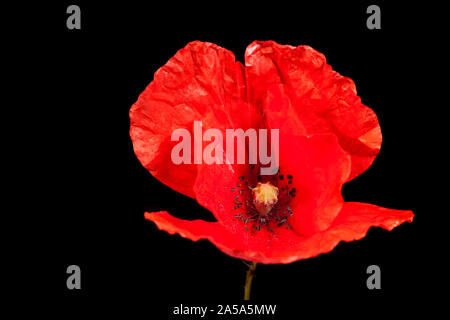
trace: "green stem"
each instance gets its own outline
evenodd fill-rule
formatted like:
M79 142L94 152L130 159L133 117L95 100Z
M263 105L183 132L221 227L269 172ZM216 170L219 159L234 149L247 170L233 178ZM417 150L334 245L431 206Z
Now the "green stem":
M249 268L246 274L246 279L244 293L244 300L248 301L249 299L250 301L250 296L252 284L253 279L257 265L257 263L256 262L252 262L249 266Z

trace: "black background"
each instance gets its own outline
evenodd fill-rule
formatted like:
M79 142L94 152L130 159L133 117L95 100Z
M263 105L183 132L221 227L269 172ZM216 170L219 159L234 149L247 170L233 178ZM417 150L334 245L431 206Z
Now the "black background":
M49 146L45 172L40 179L50 186L47 196L48 207L39 214L42 226L36 239L39 248L30 253L30 261L38 260L43 272L35 286L45 294L48 307L61 315L80 314L112 315L122 311L153 319L166 319L178 304L209 305L241 303L246 266L239 260L227 256L206 241L194 242L160 231L143 216L144 212L166 210L180 218L213 220L212 214L190 199L175 192L152 177L141 165L134 155L129 134L128 110L152 79L154 72L190 41L199 40L212 42L232 51L242 63L245 49L253 40L274 40L282 44L306 44L323 53L334 70L353 79L362 101L376 112L382 129L383 141L381 152L370 169L343 187L345 201L366 202L389 208L413 210L416 216L412 224L406 223L390 232L375 227L360 241L340 244L331 253L286 265L259 265L252 292L252 302L278 304L277 319L301 318L310 311L317 316L344 315L348 317L412 313L423 305L430 281L429 266L436 272L432 250L424 242L429 223L423 191L426 174L423 169L424 154L430 147L423 135L426 127L418 94L421 85L416 81L421 68L421 52L415 49L430 41L411 20L416 15L405 6L396 7L377 0L382 12L382 30L367 30L366 25L368 2L337 4L318 3L314 5L277 3L248 5L227 3L148 5L125 2L119 4L76 1L44 6L46 19L40 21L38 36L33 46L33 61L40 95L45 98L45 108L39 106L49 123L44 129ZM82 273L82 290L66 289L66 267L72 264L80 265ZM66 29L66 7L77 3L81 8L82 30ZM382 290L368 290L366 268L373 263L381 267ZM244 40L213 40L219 37Z

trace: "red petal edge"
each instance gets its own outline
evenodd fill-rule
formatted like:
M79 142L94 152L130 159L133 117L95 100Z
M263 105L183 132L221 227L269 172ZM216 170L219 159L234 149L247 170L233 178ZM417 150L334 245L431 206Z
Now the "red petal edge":
M155 73L154 79L141 94L130 110L130 135L136 156L145 168L156 178L173 189L187 196L194 197L193 186L197 173L197 166L193 164L175 165L170 159L172 147L178 143L171 141L171 135L175 129L183 128L191 131L194 120L202 120L204 130L211 128L242 128L255 127L254 122L258 112L247 106L243 65L236 61L233 53L212 43L195 41L188 44Z
M333 223L327 230L317 233L310 237L306 238L297 237L292 235L288 236L290 241L286 241L286 234L282 235L284 239L279 239L279 241L265 242L266 248L262 251L259 242L244 238L240 239L238 234L229 233L219 222L208 222L201 220L188 221L176 218L165 212L145 213L145 218L154 222L160 230L164 230L171 234L177 233L183 237L196 241L200 239L207 239L225 253L236 258L267 264L288 263L317 256L332 251L340 241L348 242L361 239L365 237L370 227L381 227L389 231L405 222L412 222L414 215L412 211L388 209L369 204L352 202L344 203L343 208ZM258 244L257 248L252 247Z
M273 41L255 41L247 47L245 55L245 63L246 77L250 92L250 101L263 109L272 128L284 128L292 134L305 135L332 132L337 136L343 149L352 156L352 170L347 182L359 175L369 168L379 151L382 141L381 131L376 114L368 107L361 103L361 99L357 96L356 87L352 79L342 76L331 68L323 54L306 45L297 46L281 45ZM275 97L277 103L272 103Z

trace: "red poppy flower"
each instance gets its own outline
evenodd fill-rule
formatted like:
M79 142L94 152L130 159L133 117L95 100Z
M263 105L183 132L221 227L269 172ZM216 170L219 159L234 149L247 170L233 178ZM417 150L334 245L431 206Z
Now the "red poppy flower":
M344 202L341 193L342 185L362 173L370 166L380 149L382 139L377 117L371 109L361 103L352 80L337 74L326 62L324 55L307 46L280 45L272 41L256 41L247 48L245 55L245 66L235 60L233 53L214 44L195 41L188 44L155 73L154 79L141 95L130 111L131 126L130 133L137 157L153 176L176 191L197 199L198 203L211 211L218 221L214 222L199 220L189 221L176 218L166 212L145 213L145 217L155 223L159 229L194 240L207 239L228 255L246 260L264 263L287 263L316 256L330 251L341 241L351 241L363 238L370 227L375 226L390 230L402 223L413 219L413 212L388 209L365 203ZM173 130L184 128L192 132L193 122L201 119L204 129L216 128L223 131L230 128L279 128L279 173L271 176L260 176L257 166L249 165L197 164L174 164L171 160L171 151L176 142L170 141Z

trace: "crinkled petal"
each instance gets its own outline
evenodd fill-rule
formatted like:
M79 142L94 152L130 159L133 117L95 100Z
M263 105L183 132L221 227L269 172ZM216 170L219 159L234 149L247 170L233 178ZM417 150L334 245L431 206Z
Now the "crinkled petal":
M338 216L327 230L320 232L301 242L299 242L290 258L284 261L287 263L294 261L313 257L323 253L327 253L334 249L339 242L343 241L348 242L363 239L371 227L380 227L390 231L404 222L412 222L414 215L412 211L406 210L397 210L385 208L370 204L353 202L346 202Z
M288 263L317 256L332 251L340 241L348 242L361 239L365 237L370 227L381 227L389 231L405 222L412 222L414 216L412 211L388 209L369 204L349 202L345 203L340 213L328 229L308 237L299 236L293 230L279 229L273 233L263 229L258 232L232 232L224 227L218 222L207 222L199 220L190 221L178 219L165 212L145 213L146 218L154 222L159 228L172 234L177 233L186 238L196 241L200 239L207 239L225 253L236 258L268 264L283 263Z
M279 242L274 242L275 246L264 250L253 256L253 261L265 263L290 263L299 260L311 258L323 253L327 253L334 249L340 241L348 242L358 240L365 237L370 227L380 227L390 231L404 222L412 222L414 215L411 211L389 209L369 204L352 202L344 203L340 213L333 223L328 229L305 238L296 238L288 234Z
M272 41L257 41L248 46L245 57L246 77L250 92L249 99L257 106L262 108L271 128L283 128L292 134L307 135L330 132L336 134L343 149L352 156L352 170L348 180L352 179L366 170L372 163L380 149L382 139L381 132L376 115L371 109L361 103L361 99L357 95L354 82L349 78L341 76L330 67L326 62L325 56L308 46L298 46L280 45ZM280 132L281 140L284 132Z
M213 44L196 41L190 43L182 49L155 73L154 79L139 97L137 101L130 110L130 134L136 155L142 164L159 180L173 189L191 197L195 196L192 189L197 173L197 166L193 164L185 164L175 165L171 159L171 150L179 141L171 141L171 136L175 129L186 129L192 133L194 121L202 121L203 129L214 128L220 129L229 128L244 128L254 127L258 112L248 106L246 102L246 92L243 65L235 61L234 53Z
M295 233L289 230L278 230L276 236L271 232L269 238L267 235L254 237L251 232L230 231L228 228L224 228L219 222L208 222L201 220L190 221L176 218L164 211L160 212L145 213L145 218L155 223L158 228L172 234L176 233L185 238L195 241L202 239L207 239L223 252L233 257L250 261L254 261L264 263L282 263L291 258L293 245L298 245L302 238L297 236ZM261 230L258 234L270 232L266 230Z
M233 256L234 248L240 247L241 244L237 242L235 237L230 233L218 222L209 222L202 220L193 220L193 221L176 218L165 211L159 212L145 212L145 218L155 223L158 228L167 232L172 235L176 233L185 238L195 241L202 239L207 239L224 252Z

